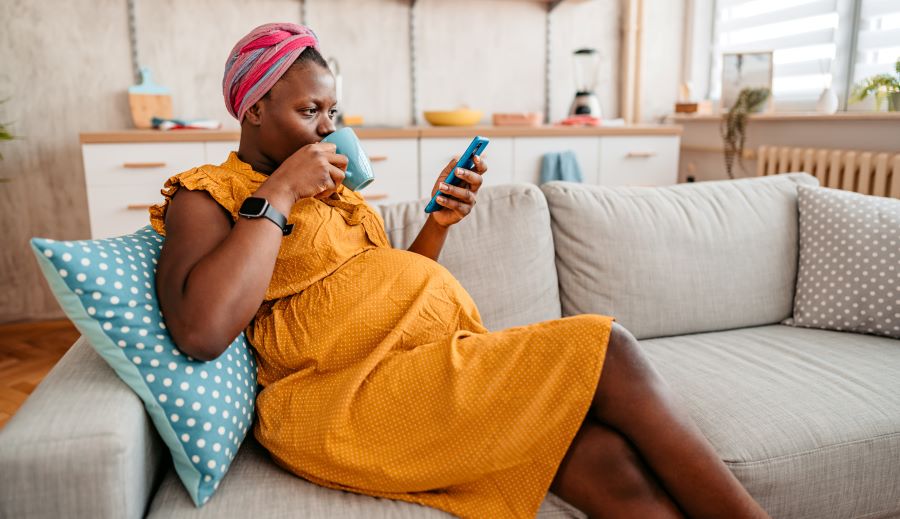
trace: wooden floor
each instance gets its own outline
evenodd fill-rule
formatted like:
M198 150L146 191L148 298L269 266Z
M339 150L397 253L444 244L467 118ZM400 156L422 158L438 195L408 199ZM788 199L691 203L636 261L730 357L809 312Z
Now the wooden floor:
M0 428L2 428L28 396L80 335L73 325L67 320L48 321L0 325Z

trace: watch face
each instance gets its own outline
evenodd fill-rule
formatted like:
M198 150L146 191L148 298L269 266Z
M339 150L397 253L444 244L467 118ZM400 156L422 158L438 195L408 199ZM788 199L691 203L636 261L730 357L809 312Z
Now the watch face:
M263 198L253 197L249 197L242 203L239 213L244 216L257 217L262 215L266 205L266 200Z

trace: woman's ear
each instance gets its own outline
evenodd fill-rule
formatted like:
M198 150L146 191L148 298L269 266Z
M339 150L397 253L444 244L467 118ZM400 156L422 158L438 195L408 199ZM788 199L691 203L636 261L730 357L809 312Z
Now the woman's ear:
M262 110L262 100L260 100L255 103L249 108L247 110L244 115L244 120L254 126L261 126Z

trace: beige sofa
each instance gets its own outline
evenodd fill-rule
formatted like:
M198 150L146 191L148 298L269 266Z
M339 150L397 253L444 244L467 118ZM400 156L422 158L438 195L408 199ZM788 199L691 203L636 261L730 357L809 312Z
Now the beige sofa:
M900 341L872 336L788 327L778 323L791 316L798 255L797 183L816 184L809 175L793 174L756 179L683 185L666 188L609 188L553 183L538 187L521 185L486 188L479 197L478 210L452 231L440 260L473 295L489 328L496 329L585 312L613 314L640 339L644 350L736 476L775 518L900 518ZM446 514L422 507L316 487L277 468L251 437L247 440L217 493L204 508L195 509L174 472L168 455L137 398L81 338L0 433L0 517L370 517L438 517ZM394 247L408 246L421 226L423 202L384 207L385 224ZM538 517L580 517L578 512L549 494Z

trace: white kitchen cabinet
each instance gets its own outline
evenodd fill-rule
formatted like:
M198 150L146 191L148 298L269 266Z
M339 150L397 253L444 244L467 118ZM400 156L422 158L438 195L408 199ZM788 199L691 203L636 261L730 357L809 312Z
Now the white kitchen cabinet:
M515 170L514 181L539 184L543 156L548 153L571 151L575 153L585 184L598 184L598 176L600 145L600 137L590 136L588 137L516 137L514 144Z
M149 207L162 201L163 197L160 193L164 181L151 184L96 186L90 187L87 192L88 203L91 227L91 237L95 239L113 237L131 233L144 226L149 225Z
M182 143L140 143L84 144L83 151L85 178L92 237L99 238L115 236L130 233L149 223L148 209L150 205L160 202L163 198L160 191L165 181L171 176L206 162L203 142Z
M675 184L677 180L677 168L679 157L679 138L675 136L611 136L600 138L600 160L598 184L609 186L658 186Z
M208 141L204 143L205 145L205 163L217 165L225 162L232 151L237 151L239 147L239 141Z
M472 141L472 137L462 137L458 138L428 138L420 139L419 181L420 187L419 198L430 198L432 188L439 174L453 158L462 154ZM514 161L513 143L514 139L510 137L489 137L490 142L482 154L488 167L488 171L485 175L483 185L499 185L513 182Z
M413 138L406 139L364 139L360 142L369 157L376 179L360 193L369 203L378 205L419 199L418 152L418 140Z
M200 164L204 163L205 157L204 144L199 142L186 143L134 143L112 144L87 144L83 146L83 157L85 168L85 178L87 186L129 185L152 182L157 182L160 186L166 178Z
M203 164L222 164L231 151L237 150L239 134L232 132L206 132L161 134L139 131L108 134L82 134L82 147L92 235L96 238L127 234L150 222L146 208L163 200L160 191L166 178ZM654 128L633 130L626 128L619 134L608 134L619 130L609 129L598 135L574 135L568 132L581 130L535 129L535 134L521 135L524 130L516 129L509 135L492 136L487 129L490 143L483 155L490 168L483 181L487 186L516 182L539 183L543 154L571 150L576 154L586 184L615 185L667 185L676 183L679 146L679 132ZM360 132L363 147L371 159L376 180L361 193L371 204L387 204L427 198L439 173L453 157L464 152L472 139L469 131L441 135L442 129L434 129L435 135L427 135L432 129L420 129L413 133L406 130L386 130L374 136L375 129Z

